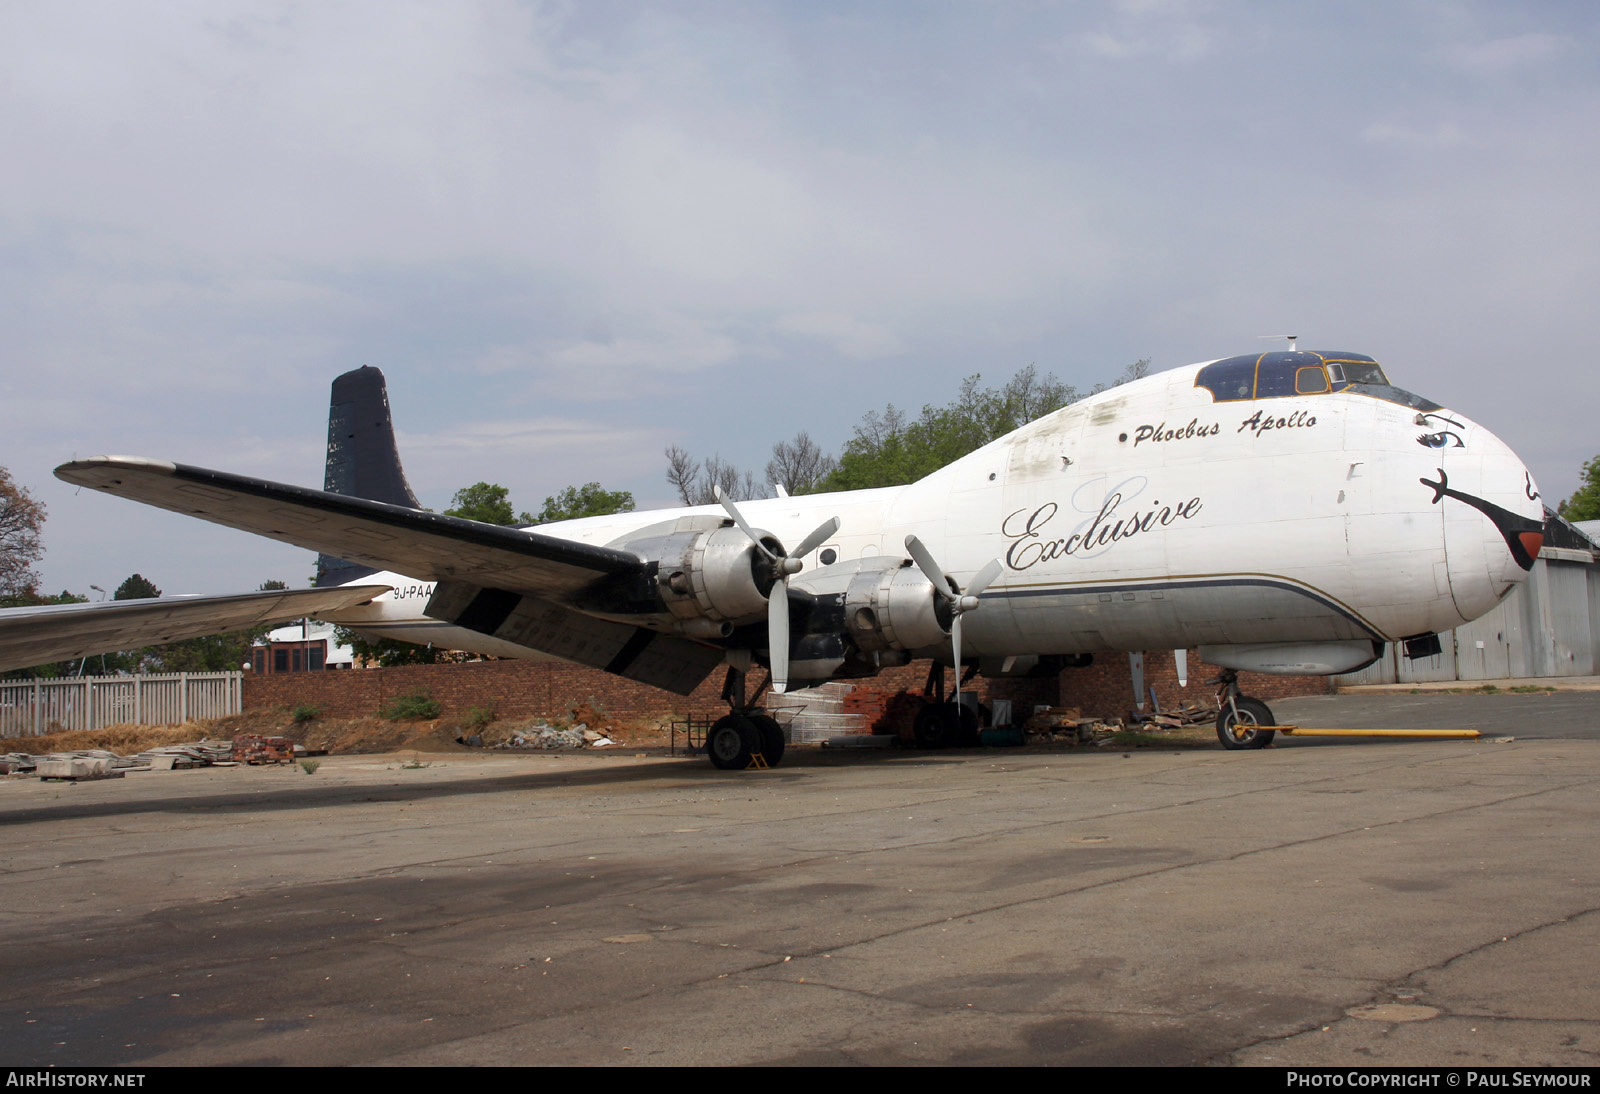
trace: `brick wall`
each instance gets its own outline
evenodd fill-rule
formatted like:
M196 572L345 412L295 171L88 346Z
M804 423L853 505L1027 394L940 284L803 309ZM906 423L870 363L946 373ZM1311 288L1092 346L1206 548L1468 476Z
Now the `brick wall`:
M374 714L392 698L421 688L441 704L443 718L461 718L473 707L492 705L498 717L563 716L579 703L591 701L620 722L658 717L669 713L718 716L727 709L720 699L723 672L713 672L690 696L680 696L593 669L557 662L507 660L457 664L245 676L243 695L244 709L254 710L310 704L329 717L359 717ZM1117 717L1134 706L1128 660L1123 654L1103 654L1088 668L1066 670L1057 678L987 680L978 676L970 685L986 705L1007 698L1024 717L1036 704L1077 706L1087 716ZM1146 685L1155 687L1163 707L1210 699L1213 692L1204 682L1218 672L1190 651L1188 688L1178 689L1170 651L1146 653ZM856 682L860 702L871 703L902 690L921 694L929 663L919 662ZM1280 677L1240 673L1244 693L1268 700L1289 695L1324 694L1332 689L1324 677Z
M1134 707L1131 671L1126 653L1097 654L1092 664L1086 668L1065 670L1060 677L1060 705L1079 707L1085 716L1109 717L1122 715ZM1146 697L1153 686L1163 710L1187 702L1209 703L1215 696L1215 687L1206 683L1223 670L1201 661L1196 650L1188 651L1187 687L1179 688L1172 651L1146 651L1144 661ZM1268 701L1289 696L1327 694L1335 688L1331 678L1318 676L1280 676L1241 672L1237 676L1242 693Z

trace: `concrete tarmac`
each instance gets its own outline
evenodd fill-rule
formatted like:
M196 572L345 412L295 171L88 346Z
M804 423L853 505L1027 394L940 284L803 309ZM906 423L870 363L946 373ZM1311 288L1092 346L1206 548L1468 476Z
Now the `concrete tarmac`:
M1260 753L981 750L932 754L796 751L779 770L727 774L698 761L609 755L331 758L311 777L296 768L180 771L77 785L0 780L1 1064L876 1064L1594 1065L1600 1057L1600 869L1600 692L1575 711L1546 712L1557 696L1523 695L1493 729L1513 741L1292 742ZM1573 730L1545 737L1522 729L1560 722Z

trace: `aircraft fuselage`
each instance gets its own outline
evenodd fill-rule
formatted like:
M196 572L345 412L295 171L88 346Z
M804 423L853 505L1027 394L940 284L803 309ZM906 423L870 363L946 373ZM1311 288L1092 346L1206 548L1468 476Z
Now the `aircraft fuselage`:
M1103 392L1035 421L911 485L883 489L741 502L747 521L784 543L796 543L828 516L840 518L839 532L808 555L791 588L821 594L833 593L864 560L904 558L906 536L918 536L959 584L997 557L1004 568L964 624L964 658L1286 643L1368 645L1448 629L1486 613L1523 578L1537 553L1544 511L1530 474L1505 443L1465 416L1389 386L1376 364L1358 355L1273 353L1178 368ZM339 618L374 633L489 653L528 655L525 648L424 617L431 584L383 573L366 580L395 585L395 591ZM724 518L721 508L711 506L605 516L538 526L538 532L579 542L623 548L647 527ZM937 643L914 652L948 655L948 645ZM630 618L648 627L671 620Z

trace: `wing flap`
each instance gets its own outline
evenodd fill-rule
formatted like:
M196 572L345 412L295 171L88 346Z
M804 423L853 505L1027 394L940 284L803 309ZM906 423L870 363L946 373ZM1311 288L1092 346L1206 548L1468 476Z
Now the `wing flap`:
M644 562L629 552L347 496L167 462L134 457L110 456L67 462L54 472L64 481L304 547L328 555L431 581L480 578L479 583L559 600L568 600L600 579L642 575Z
M547 654L687 696L723 659L723 650L675 635L664 634L629 624L597 618L554 603L496 588L485 588L468 583L440 581L430 599L426 615Z
M390 589L385 584L321 589L269 591L217 596L176 597L0 609L0 672L117 650L131 649L292 620L362 604Z

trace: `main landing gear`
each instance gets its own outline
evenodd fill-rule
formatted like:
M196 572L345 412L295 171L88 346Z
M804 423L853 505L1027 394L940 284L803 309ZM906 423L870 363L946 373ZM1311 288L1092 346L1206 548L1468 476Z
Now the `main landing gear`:
M1273 715L1265 703L1257 699L1243 696L1239 693L1236 671L1226 668L1214 682L1219 684L1217 699L1219 714L1217 721L1217 732L1220 743L1227 750L1261 749L1269 746L1275 735L1275 730L1264 727L1277 725Z
M715 722L706 735L704 744L706 753L715 767L726 770L742 770L753 765L774 767L781 763L786 747L781 725L754 704L770 681L770 676L747 703L745 696L745 671L730 666L723 690L723 699L730 704L731 712Z
M931 667L923 696L929 701L917 715L913 727L918 746L925 749L940 749L952 747L975 747L979 742L979 718L969 706L945 699L944 678L945 666L936 660ZM963 679L968 679L977 672L974 665Z

